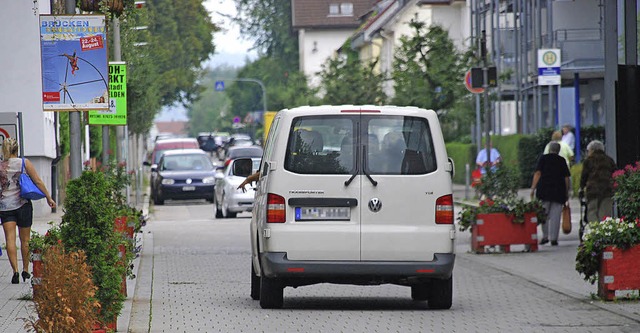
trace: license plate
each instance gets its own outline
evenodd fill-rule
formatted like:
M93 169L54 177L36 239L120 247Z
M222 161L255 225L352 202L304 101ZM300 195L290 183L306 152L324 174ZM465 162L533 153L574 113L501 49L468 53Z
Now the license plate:
M195 186L185 186L181 189L184 191L195 191Z
M346 221L350 220L350 207L295 207L295 221L331 220L339 220Z

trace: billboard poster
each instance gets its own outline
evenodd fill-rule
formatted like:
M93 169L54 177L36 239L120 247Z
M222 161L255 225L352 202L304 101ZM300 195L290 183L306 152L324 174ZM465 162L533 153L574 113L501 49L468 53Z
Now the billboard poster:
M105 15L40 15L40 29L42 56L43 110L48 111L83 111L108 109L108 80L106 24Z
M89 125L127 125L127 100L126 96L127 88L127 77L126 64L123 62L109 62L108 78L109 86L109 109L102 111L89 111Z

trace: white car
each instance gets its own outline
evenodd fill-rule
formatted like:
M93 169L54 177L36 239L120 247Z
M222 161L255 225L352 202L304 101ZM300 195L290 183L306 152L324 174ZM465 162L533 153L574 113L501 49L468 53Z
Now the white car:
M253 209L255 191L252 186L247 186L247 190L243 191L236 188L243 182L246 176L258 170L260 163L260 158L253 158L241 160L230 160L226 166L217 170L215 176L216 180L214 190L214 214L215 218L235 218L238 212L249 212ZM239 174L238 169L243 161L251 161L251 167Z
M437 115L434 111L411 107L347 105L304 107L279 111L273 121L264 149L250 230L252 246L251 297L259 300L262 308L279 308L283 306L283 289L320 283L372 285L389 283L411 287L412 300L425 301L430 309L449 309L452 304L452 273L455 259L454 248L455 234L452 189L453 162L448 158Z

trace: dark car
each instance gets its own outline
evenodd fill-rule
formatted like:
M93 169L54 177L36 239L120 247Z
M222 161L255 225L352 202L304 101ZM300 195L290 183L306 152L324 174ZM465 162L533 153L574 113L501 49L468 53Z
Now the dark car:
M263 153L263 149L261 146L254 145L250 146L246 146L230 147L227 153L225 161L224 166L227 166L230 162L232 160L240 158L261 158Z
M197 199L205 199L212 203L215 183L215 169L208 154L200 149L186 149L184 150L173 150L165 152L162 156L157 166L155 181L151 194L154 204L161 205L168 199L176 200Z

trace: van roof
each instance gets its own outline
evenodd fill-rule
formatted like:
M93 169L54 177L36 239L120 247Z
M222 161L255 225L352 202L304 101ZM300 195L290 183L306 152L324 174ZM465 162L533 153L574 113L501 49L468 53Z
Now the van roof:
M175 155L190 154L201 154L206 155L208 154L204 151L200 149L173 149L175 150L170 150L163 152L163 156Z
M303 106L281 110L285 112L298 115L310 113L316 113L324 111L327 112L354 111L360 110L390 112L396 111L401 112L407 112L426 111L433 112L432 110L428 110L412 106L404 106L386 105L382 106L376 105L322 105L318 106Z

